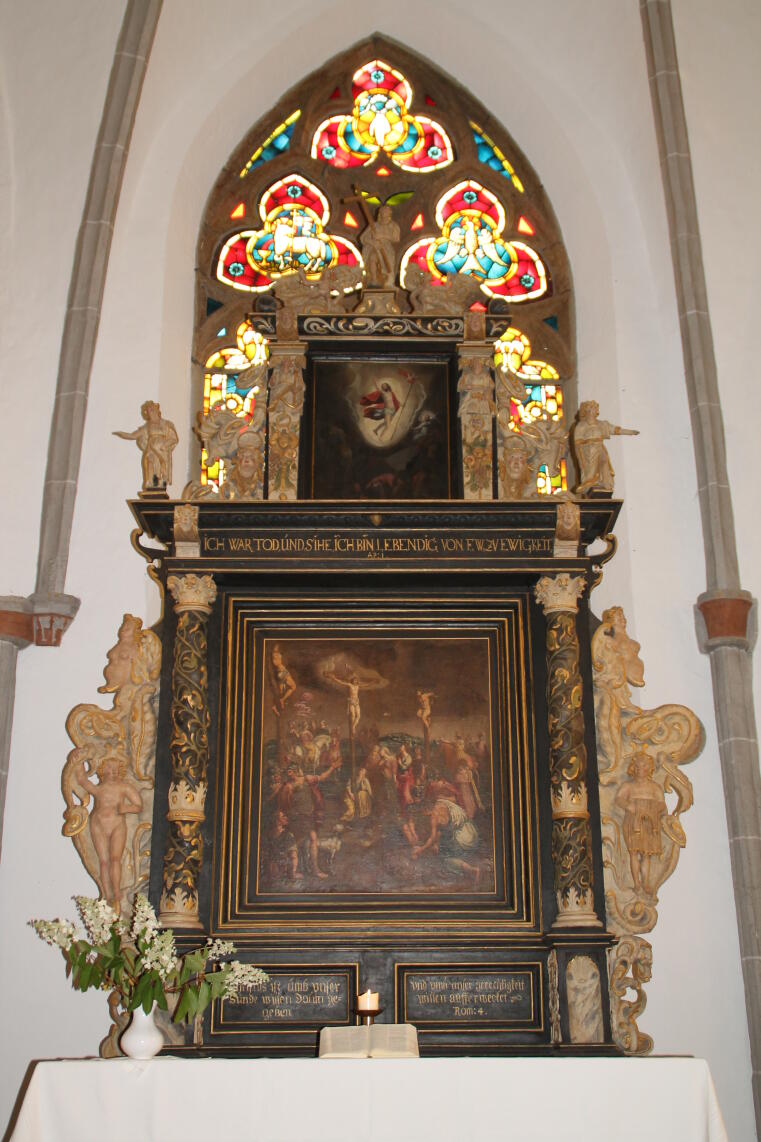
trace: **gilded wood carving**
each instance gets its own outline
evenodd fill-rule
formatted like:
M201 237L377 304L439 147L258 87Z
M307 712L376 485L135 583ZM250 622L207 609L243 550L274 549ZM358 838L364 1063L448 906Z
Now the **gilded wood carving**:
M141 619L126 614L119 630L116 645L108 652L103 684L98 692L115 695L111 711L92 704L78 704L67 717L66 730L74 746L67 758L62 775L62 790L65 801L63 835L71 837L84 866L97 884L100 894L118 911L126 909L135 892L146 883L149 871L156 737L156 708L161 660L161 643L154 632L143 630Z
M615 1042L629 1053L644 1054L652 1050L652 1039L640 1032L635 1023L647 1003L643 985L651 978L652 948L641 935L652 930L657 922L658 891L675 869L686 838L680 817L692 804L692 785L679 767L697 758L704 744L704 728L695 714L685 706L670 704L646 711L633 702L630 686L644 686L644 666L639 655L640 647L628 634L621 607L606 609L592 642L606 906L609 928L621 938L610 954L611 1000ZM626 995L633 990L637 996L633 1001Z

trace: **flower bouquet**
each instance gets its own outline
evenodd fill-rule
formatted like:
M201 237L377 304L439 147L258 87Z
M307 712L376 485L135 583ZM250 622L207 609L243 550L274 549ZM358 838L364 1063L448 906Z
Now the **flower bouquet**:
M174 1022L190 1021L202 1013L212 1000L236 998L240 991L263 985L269 978L260 968L235 961L219 962L234 953L236 947L229 941L208 939L204 945L178 956L173 930L160 930L154 910L145 896L139 893L135 899L131 924L122 919L106 901L79 896L74 898L86 932L78 932L74 924L67 921L31 920L30 924L41 938L51 945L61 948L73 987L83 992L95 988L115 993L123 1012L131 1013L141 1008L148 1015L156 1007L165 1010L173 1008L171 1017Z

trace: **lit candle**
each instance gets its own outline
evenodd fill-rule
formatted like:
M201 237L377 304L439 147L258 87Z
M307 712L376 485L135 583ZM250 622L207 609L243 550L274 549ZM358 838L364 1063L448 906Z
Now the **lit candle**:
M379 993L374 993L369 989L365 992L357 997L357 1011L374 1011L378 1009Z

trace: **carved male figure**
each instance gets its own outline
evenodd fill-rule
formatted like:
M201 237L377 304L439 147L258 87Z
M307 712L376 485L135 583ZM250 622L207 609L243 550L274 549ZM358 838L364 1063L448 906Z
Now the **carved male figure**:
M396 247L400 239L400 228L393 220L391 208L385 204L379 207L376 220L372 220L367 210L364 198L360 198L360 203L368 221L367 227L360 237L360 241L369 285L384 287L394 287Z
M172 453L178 442L178 436L173 423L162 418L159 404L152 401L145 401L141 407L141 414L145 424L131 432L115 431L113 434L123 439L136 441L138 447L142 454L142 491L165 489L172 479Z
M616 793L615 802L624 812L623 827L624 839L629 853L631 870L635 891L648 897L652 896L650 869L652 856L660 856L662 852L661 823L667 811L663 789L653 778L655 765L653 759L644 751L639 751L634 756L627 770L630 779L622 784Z
M609 422L599 420L599 406L597 401L583 401L579 407L577 421L572 431L572 441L580 478L574 490L577 494L584 494L590 491L613 492L614 482L614 472L604 442L613 435L638 435L639 431L619 427Z

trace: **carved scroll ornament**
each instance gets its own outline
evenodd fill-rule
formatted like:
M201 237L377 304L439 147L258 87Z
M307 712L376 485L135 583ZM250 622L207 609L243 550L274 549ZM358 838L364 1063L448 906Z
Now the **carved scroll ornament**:
M156 737L156 710L161 662L161 642L155 633L143 630L141 619L125 614L115 645L108 653L101 692L115 695L111 711L92 704L79 704L69 714L65 727L74 747L67 758L62 775L62 790L65 802L63 835L71 837L85 868L98 886L100 895L118 911L128 911L133 895L145 885L149 871Z
M692 806L692 785L679 767L697 758L704 744L704 728L695 714L685 706L669 704L645 711L633 702L630 686L644 686L644 668L637 643L627 634L624 612L618 606L605 611L592 641L605 892L609 928L621 938L610 954L612 1020L616 1042L628 1053L644 1054L652 1050L652 1040L638 1031L636 1020L646 1004L643 985L650 977L653 949L641 935L652 930L657 921L658 889L673 874L686 839L680 816ZM636 991L636 1000L624 999L627 989Z

